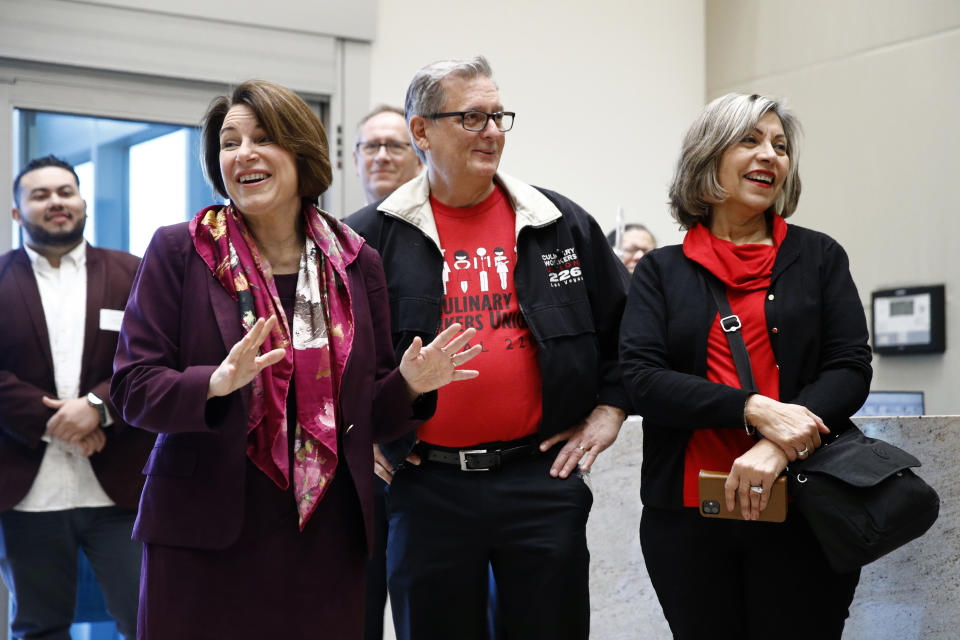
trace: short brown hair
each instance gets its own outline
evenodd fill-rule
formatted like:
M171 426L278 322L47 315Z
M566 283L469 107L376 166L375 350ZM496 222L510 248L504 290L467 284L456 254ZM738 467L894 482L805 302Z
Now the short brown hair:
M247 106L254 114L263 130L275 143L295 156L298 175L298 187L300 198L314 204L332 183L332 174L327 137L320 119L301 97L285 87L265 80L249 80L237 86L229 97L221 95L212 101L202 121L203 169L207 179L220 196L229 198L220 170L220 129L230 108L241 104Z

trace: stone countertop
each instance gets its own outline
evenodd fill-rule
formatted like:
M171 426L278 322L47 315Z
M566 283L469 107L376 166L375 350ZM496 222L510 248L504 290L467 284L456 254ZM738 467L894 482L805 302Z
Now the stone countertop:
M941 516L927 534L864 568L843 637L852 640L952 640L960 635L960 487L957 463L960 459L960 416L924 416L854 419L868 435L886 440L914 454L924 465L916 472L937 490L941 498ZM591 479L595 500L586 531L591 553L590 585L592 609L591 637L600 640L668 640L671 635L645 570L638 535L641 508L639 486L642 443L641 419L633 416L625 423L615 445L601 454L593 468Z

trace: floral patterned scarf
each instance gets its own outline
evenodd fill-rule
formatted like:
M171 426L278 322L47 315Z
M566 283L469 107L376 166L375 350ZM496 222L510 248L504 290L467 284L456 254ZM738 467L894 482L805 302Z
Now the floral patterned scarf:
M337 412L340 377L350 353L353 336L353 317L346 268L358 253L364 241L350 229L312 206L304 207L306 241L299 268L293 322L286 317L275 286L270 264L261 258L254 241L240 215L232 206L211 206L199 212L189 225L195 248L226 291L238 302L240 320L245 331L249 331L259 317L278 316L278 322L260 349L262 354L279 347L287 350L284 359L260 372L252 383L252 398L248 424L247 454L253 463L282 489L289 487L290 469L287 427L287 395L292 378L295 384L296 428L294 436L293 485L301 532L323 496L337 469Z

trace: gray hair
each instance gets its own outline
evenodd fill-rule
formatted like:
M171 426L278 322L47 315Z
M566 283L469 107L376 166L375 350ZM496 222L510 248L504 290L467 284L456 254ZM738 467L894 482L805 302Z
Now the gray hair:
M370 119L383 113L393 113L399 115L402 119L404 116L404 111L400 108L395 106L384 104L380 104L362 118L357 126L355 134L355 145L360 143L361 131L363 127Z
M412 116L422 116L440 112L447 98L442 83L444 79L451 76L469 79L484 77L492 79L492 69L485 57L480 54L471 59L455 59L438 61L424 67L417 72L411 81L406 94L405 105L405 117L408 128ZM414 143L414 148L421 161L426 162L425 153Z
M714 100L707 105L686 133L675 173L669 191L671 213L683 229L688 229L701 221L709 225L713 205L722 202L728 195L718 182L718 170L721 157L725 151L751 131L765 114L773 112L780 118L787 141L787 155L790 160L789 169L781 191L771 209L785 218L791 215L796 208L801 190L799 171L799 149L800 123L784 102L764 96L730 93Z

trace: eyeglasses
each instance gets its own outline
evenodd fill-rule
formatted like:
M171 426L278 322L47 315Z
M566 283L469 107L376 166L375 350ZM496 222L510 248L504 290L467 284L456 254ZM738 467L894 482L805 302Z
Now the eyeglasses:
M431 119L436 119L446 117L460 117L463 128L468 131L475 132L479 132L484 130L491 118L499 131L504 132L508 131L512 128L515 116L515 112L507 112L503 111L491 113L488 113L477 110L468 110L470 111L448 112L438 113L424 116Z
M406 153L408 149L412 146L411 143L391 141L379 142L371 141L356 144L356 148L360 150L362 154L368 157L374 156L378 153L380 148L384 147L390 156L399 157Z

